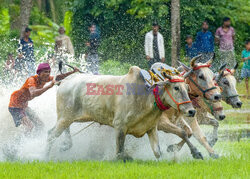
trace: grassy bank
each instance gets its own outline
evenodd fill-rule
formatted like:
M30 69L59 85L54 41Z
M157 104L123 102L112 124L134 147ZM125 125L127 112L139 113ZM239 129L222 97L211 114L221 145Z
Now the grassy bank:
M69 162L38 162L24 163L20 162L10 163L0 163L0 178L249 178L250 164L249 165L250 153L250 140L245 140L240 142L219 142L215 148L226 150L226 155L216 160L211 159L202 161L200 160L191 160L182 162L166 161L134 161L125 163L118 161L76 161L71 163Z

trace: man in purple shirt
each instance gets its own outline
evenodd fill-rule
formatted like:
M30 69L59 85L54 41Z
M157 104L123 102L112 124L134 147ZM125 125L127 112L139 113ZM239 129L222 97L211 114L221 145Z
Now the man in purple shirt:
M218 64L217 62L218 67L222 64L227 63L229 68L232 68L235 64L234 45L235 32L233 27L231 27L231 22L230 18L226 17L224 18L223 19L223 25L216 30L215 37L215 41L218 45L219 43L219 59L217 59Z

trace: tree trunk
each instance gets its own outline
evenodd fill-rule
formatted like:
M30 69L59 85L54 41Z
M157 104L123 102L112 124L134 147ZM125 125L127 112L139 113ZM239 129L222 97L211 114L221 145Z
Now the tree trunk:
M171 55L172 66L176 67L177 60L181 59L180 58L180 0L171 0L171 38L172 42Z
M38 7L41 12L42 9L42 0L37 0Z
M29 24L30 12L31 12L32 4L32 0L21 0L20 11L21 29L20 27L21 31L21 32L20 36L23 37L23 33L25 29Z
M56 22L56 14L55 9L54 0L49 0L51 13L53 22Z

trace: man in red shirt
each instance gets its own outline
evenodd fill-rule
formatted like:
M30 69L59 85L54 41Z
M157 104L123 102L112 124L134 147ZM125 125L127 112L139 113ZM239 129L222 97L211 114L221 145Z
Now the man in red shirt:
M21 125L21 124L25 126L26 131L29 132L33 129L34 125L39 131L43 128L44 124L28 106L28 101L29 101L38 96L39 96L49 89L53 87L55 83L55 81L59 81L72 74L79 71L76 67L72 72L64 73L66 74L57 75L55 79L50 74L51 69L49 64L47 63L42 63L38 66L37 71L37 75L29 77L21 88L11 94L9 106L9 111L11 114L15 123L16 128L17 127ZM49 82L50 82L50 84L44 87L44 85Z

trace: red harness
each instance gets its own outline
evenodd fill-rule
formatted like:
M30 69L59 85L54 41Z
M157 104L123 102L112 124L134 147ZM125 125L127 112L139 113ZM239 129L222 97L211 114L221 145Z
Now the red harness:
M204 67L206 67L210 68L211 66L211 64L205 64L207 65L202 65L193 67L193 69L194 71Z
M155 97L155 102L158 108L163 111L166 110L167 110L171 107L169 106L165 106L162 102L159 95L159 88L160 87L156 86L153 91L153 93ZM186 101L178 103L172 96L166 87L165 88L165 89L168 94L173 101L177 106L178 111L180 111L179 105L180 106L182 104L191 103L191 101ZM171 79L169 80L171 83L180 82L185 82L184 80L180 79Z

